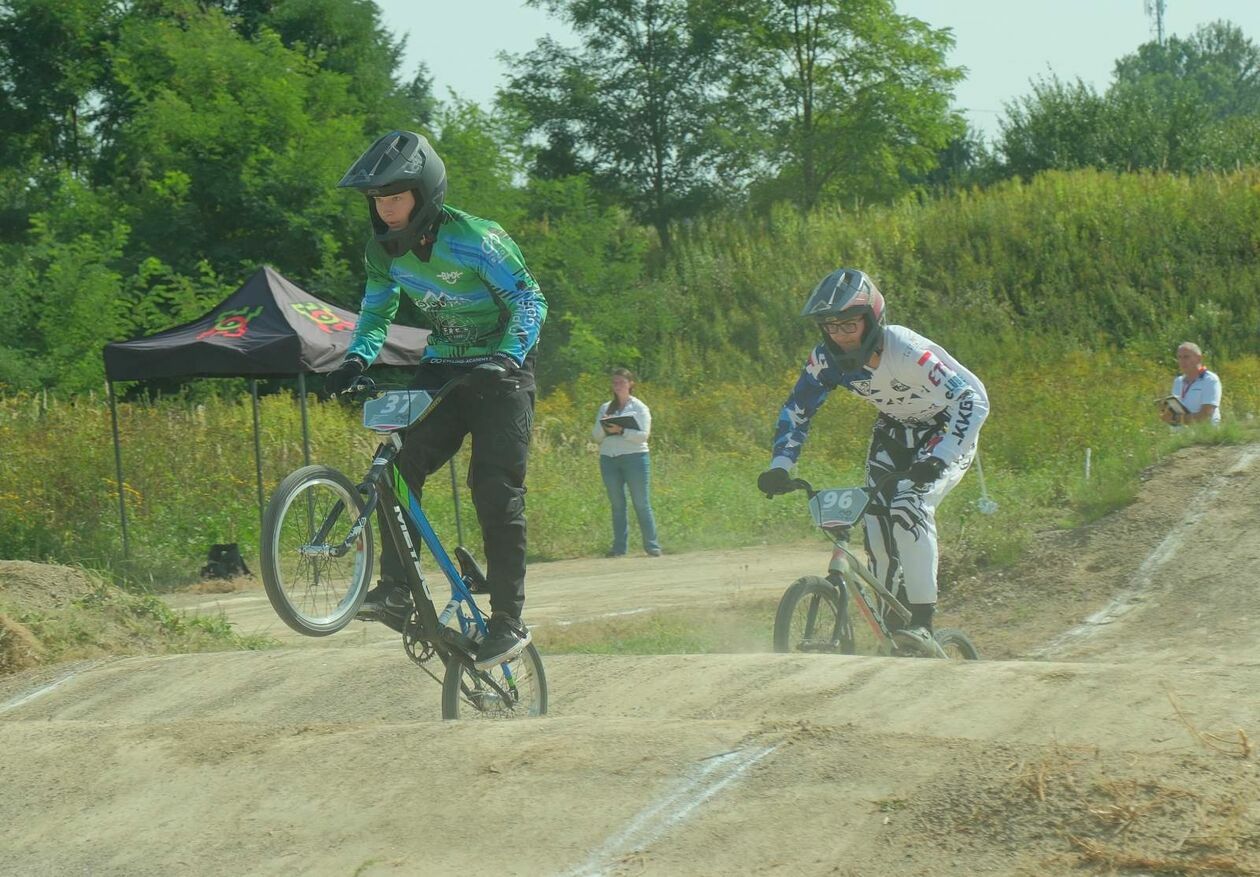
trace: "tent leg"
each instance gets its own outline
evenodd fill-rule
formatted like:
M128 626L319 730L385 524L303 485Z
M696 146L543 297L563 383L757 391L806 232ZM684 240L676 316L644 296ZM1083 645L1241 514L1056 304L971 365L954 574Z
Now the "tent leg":
M259 401L257 386L257 379L251 379L251 386L252 408L256 470L257 499L260 519L260 536L264 512L264 503L263 484L261 463L260 426Z
M457 476L454 456L449 460L449 465L454 505L455 522L457 533L457 544L464 545L461 516L460 494L458 487Z
M304 373L299 372L297 376L302 426L303 442L304 465L310 466L309 428L306 387ZM310 491L306 491L307 533L315 533L314 514L314 499ZM320 566L316 565L314 572L317 585L320 578Z
M116 469L123 555L124 560L129 558L129 543L125 502L125 493L117 409L115 393L112 381L107 381L108 393L110 405Z
M309 424L308 419L307 396L304 373L298 372L298 386L302 424L303 442L304 465L310 466Z

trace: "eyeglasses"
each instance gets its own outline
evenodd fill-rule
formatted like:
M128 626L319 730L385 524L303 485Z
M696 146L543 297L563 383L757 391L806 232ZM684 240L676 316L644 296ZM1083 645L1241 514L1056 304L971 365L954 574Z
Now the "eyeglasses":
M844 320L837 319L823 320L818 321L819 326L826 332L830 334L853 334L860 331L864 327L865 321L862 317Z

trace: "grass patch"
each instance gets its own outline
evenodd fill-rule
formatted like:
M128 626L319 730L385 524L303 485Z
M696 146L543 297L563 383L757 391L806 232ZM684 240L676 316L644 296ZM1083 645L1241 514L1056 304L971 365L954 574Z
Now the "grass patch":
M26 606L0 593L0 675L15 672L41 665L108 655L155 654L268 648L276 644L270 637L238 634L223 615L190 617L170 609L157 595L132 593L101 581L87 593L56 605Z
M664 654L759 653L772 651L773 621L779 598L775 597L716 606L653 611L632 615L540 627L534 631L534 640L545 654L657 655Z

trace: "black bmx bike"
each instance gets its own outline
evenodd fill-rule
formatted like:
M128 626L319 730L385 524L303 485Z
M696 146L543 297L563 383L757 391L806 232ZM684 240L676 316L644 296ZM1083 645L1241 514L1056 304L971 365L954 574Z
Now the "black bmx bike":
M814 523L833 541L834 550L825 576L803 576L790 585L779 602L774 625L774 651L853 654L858 650L850 603L870 628L876 655L979 660L979 651L960 629L936 629L929 643L895 634L910 621L911 612L893 595L901 576L895 543L891 547L889 587L879 580L851 551L848 544L852 528L864 515L891 516L888 506L876 501L887 483L907 478L907 472L894 471L886 474L871 486L815 490L810 483L801 479L792 480L792 489L805 491Z
M277 486L264 515L260 555L264 585L272 607L290 628L305 636L320 637L340 631L359 614L372 577L374 558L374 515L380 506L386 530L381 536L400 548L412 601L407 611L372 616L400 633L407 656L436 680L440 678L429 666L434 657L442 667L442 718L513 718L546 714L548 698L547 684L541 657L532 642L519 655L487 670L475 668L476 648L486 634L486 617L473 595L485 593L485 575L464 546L455 547L455 565L424 512L416 492L410 489L394 462L404 442L403 431L425 419L462 379L451 382L435 392L412 389L378 389L369 379L359 378L352 395L363 402L363 425L383 436L365 478L357 485L335 468L314 464L292 472ZM419 552L404 521L408 518L450 585L449 597L439 610L421 567Z

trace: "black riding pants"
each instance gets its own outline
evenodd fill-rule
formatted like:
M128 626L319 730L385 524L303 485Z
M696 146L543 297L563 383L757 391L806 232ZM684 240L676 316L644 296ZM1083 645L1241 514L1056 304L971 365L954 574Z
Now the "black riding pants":
M505 384L483 391L460 385L441 401L430 415L404 435L404 443L396 462L409 486L418 494L428 476L439 470L459 450L466 436L471 436L472 447L468 481L483 538L492 613L520 618L523 609L526 557L525 480L534 409L534 391ZM404 581L402 559L390 539L382 539L381 577L386 580ZM423 365L413 385L430 389L435 384ZM413 544L420 546L418 534L412 531Z

